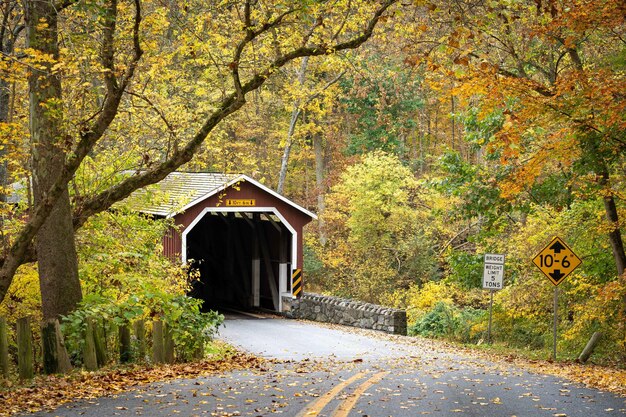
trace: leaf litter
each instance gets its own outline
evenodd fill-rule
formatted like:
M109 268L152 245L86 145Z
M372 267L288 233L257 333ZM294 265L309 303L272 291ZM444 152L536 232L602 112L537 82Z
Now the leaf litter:
M252 369L262 372L266 371L270 361L251 355L238 352L233 352L220 359L209 359L198 362L156 366L136 365L112 369L110 368L92 372L77 370L65 375L38 376L30 382L28 386L9 387L0 383L0 417L8 416L18 413L36 412L41 410L55 408L68 402L84 399L92 399L124 392L132 388L142 385L179 379L195 378L210 375L223 374L237 370ZM196 384L203 383L199 380Z
M427 360L436 361L447 355L461 355L466 357L465 364L472 362L475 366L485 367L485 361L491 362L494 367L519 368L535 374L551 375L582 384L588 387L626 396L626 369L622 369L592 364L583 364L571 361L565 362L556 362L549 360L528 359L514 355L497 353L474 349L470 346L456 344L440 340L389 334L377 331L350 327L327 323L315 323L317 325L352 333L380 339L397 344L420 347L434 354ZM408 359L424 361L424 358L412 357ZM432 377L438 377L435 372Z
M20 412L32 412L44 409L50 409L74 400L95 398L120 393L135 387L152 383L211 375L226 376L235 370L250 370L264 374L272 380L270 384L260 388L274 399L269 407L258 407L257 412L277 412L287 406L287 400L280 387L280 380L288 374L307 374L321 371L330 375L349 368L356 368L363 364L363 359L358 357L348 362L335 361L331 359L294 361L290 360L268 360L241 353L231 353L231 356L218 360L209 360L196 363L154 367L137 366L106 370L94 373L77 371L69 375L38 377L30 386L0 390L0 417ZM406 367L420 369L435 380L442 376L441 364L448 362L448 370L469 367L474 369L473 375L462 376L466 381L480 385L486 382L480 376L498 370L503 375L519 375L522 369L537 374L550 374L606 391L626 395L626 371L592 365L531 360L516 357L494 354L435 340L390 335L374 331L324 324L326 326L385 340L399 346L415 346L431 354L423 356L411 356L373 365L376 369ZM293 393L293 399L318 397L320 392L307 390L308 382L304 384L299 392ZM500 397L488 398L478 397L474 403L486 406L490 404L497 406L502 403ZM226 410L219 406L214 415L239 415L239 410ZM228 396L218 401L227 400L233 395L247 394L228 386ZM414 407L419 397L409 398L402 408ZM567 383L558 391L563 395L569 395ZM214 395L192 391L192 397ZM244 403L256 403L259 398L248 398ZM453 412L461 413L465 410L453 406ZM450 381L441 383L452 387L456 386ZM536 397L529 391L528 395L534 402ZM203 385L203 381L197 381L192 384ZM422 386L419 381L415 381L416 387ZM198 403L206 405L206 400ZM467 392L470 397L475 394Z

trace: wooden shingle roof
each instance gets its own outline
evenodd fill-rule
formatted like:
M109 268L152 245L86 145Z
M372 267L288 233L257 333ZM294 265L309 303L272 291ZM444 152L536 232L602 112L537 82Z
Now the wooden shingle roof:
M185 172L172 172L168 176L158 183L143 189L138 190L125 200L124 204L134 210L144 213L158 216L171 217L185 210L239 182L249 182L266 192L283 201L312 218L318 218L315 214L294 203L288 199L247 176L242 174L236 174Z

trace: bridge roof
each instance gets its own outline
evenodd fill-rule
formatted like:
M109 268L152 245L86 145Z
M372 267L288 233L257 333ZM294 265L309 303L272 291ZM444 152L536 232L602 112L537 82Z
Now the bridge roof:
M316 215L244 174L232 174L201 172L176 172L171 173L157 184L138 190L124 201L127 206L134 210L148 214L166 217L172 217L179 213L228 188L242 182L248 182L307 215L312 218L317 218Z

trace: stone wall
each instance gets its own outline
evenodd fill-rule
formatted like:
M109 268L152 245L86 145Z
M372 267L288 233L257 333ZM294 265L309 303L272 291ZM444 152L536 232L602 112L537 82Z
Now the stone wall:
M389 333L407 335L407 326L406 311L332 296L327 296L309 293L305 293L298 299L283 297L283 310L288 317L302 319L339 324L368 329L380 330Z

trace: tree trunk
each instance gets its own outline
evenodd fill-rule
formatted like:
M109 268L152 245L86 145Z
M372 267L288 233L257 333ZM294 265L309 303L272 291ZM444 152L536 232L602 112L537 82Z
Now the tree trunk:
M277 189L278 194L283 192L288 166L288 163L297 121L301 113L300 100L295 100L292 112L289 126L284 151L281 160L281 165ZM300 86L304 85L306 71L308 64L309 57L307 56L302 59L301 67L298 76L298 81Z
M626 281L626 276L625 272L626 264L626 256L618 220L618 213L613 195L605 195L603 198L607 220L610 222L613 227L609 234L609 239L611 246L613 255L616 265L619 280ZM626 339L626 294L622 294L622 312L621 316L622 326L622 331Z
M603 200L605 209L605 216L611 227L609 234L609 239L611 246L612 252L615 262L618 275L623 278L626 267L626 255L620 229L619 222L618 211L616 205L615 199L611 190L609 182L610 176L607 170L604 170L601 174L601 178L600 183L605 189ZM624 306L626 309L626 297Z
M7 197L10 192L11 191L6 188L9 182L8 180L7 159L7 150L5 145L0 148L0 202L4 203L7 201ZM10 91L8 82L6 80L0 79L0 123L6 123L8 120L9 109ZM0 222L3 223L4 215L0 216Z
M55 319L72 311L80 301L82 296L78 273L77 257L74 239L74 231L67 183L62 193L54 205L50 214L38 232L36 238L36 245L43 313L44 319ZM64 170L66 151L71 146L63 129L62 91L60 78L52 68L54 63L39 62L45 69L38 71L33 71L29 78L30 126L33 162L34 201L35 205L45 199L48 191ZM28 46L39 52L59 59L58 40L57 13L52 1L26 1L26 17Z
M601 185L606 189L603 198L606 218L611 226L609 234L609 239L619 279L626 282L626 276L625 272L626 266L626 255L620 229L618 213L614 197L610 189L608 170L605 169L601 174ZM626 340L626 294L623 294L621 302L622 304L621 318L622 332Z
M321 246L325 246L327 241L323 216L325 209L325 189L324 184L325 164L323 144L321 135L317 134L313 134L313 145L315 157L315 170L317 194L317 209L319 218L318 223L318 235Z
M617 272L619 276L623 276L626 269L626 256L624 246L618 221L618 213L615 201L613 195L606 195L603 197L606 217L612 228L609 234L609 239L613 255L616 265Z

